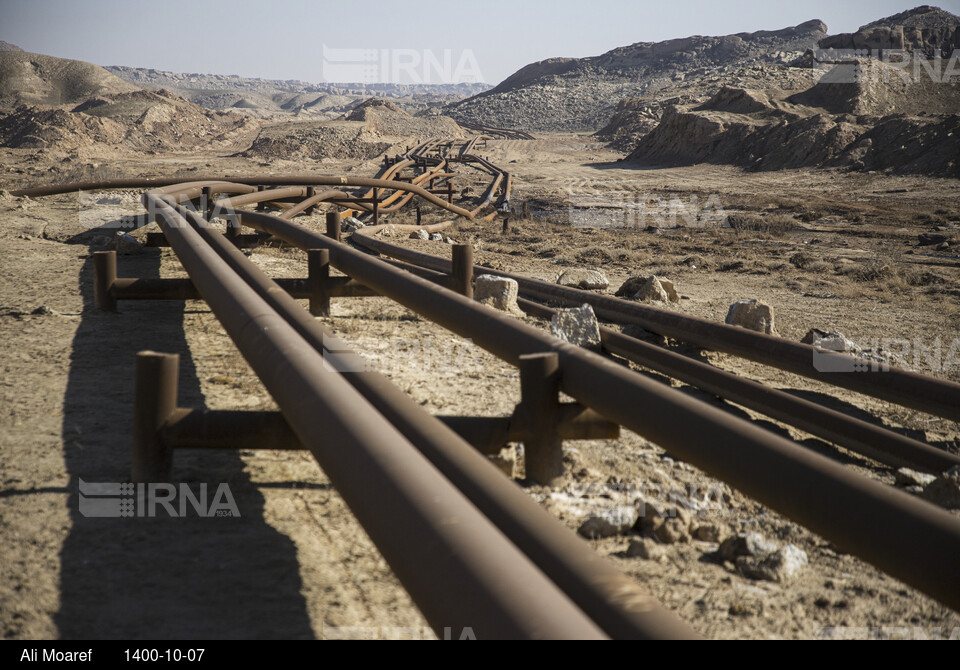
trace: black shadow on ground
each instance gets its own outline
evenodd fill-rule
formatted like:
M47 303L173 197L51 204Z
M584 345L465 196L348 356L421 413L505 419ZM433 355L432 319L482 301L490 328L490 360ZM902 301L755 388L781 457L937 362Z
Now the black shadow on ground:
M246 639L269 638L301 639L314 637L304 598L295 544L264 521L264 498L250 481L238 452L176 452L172 480L187 483L197 495L205 482L211 500L220 483L228 483L240 517L202 517L188 506L184 518L171 517L161 508L153 518L88 518L79 513L78 482L129 482L130 476L135 354L145 349L180 354L179 406L203 407L204 399L183 330L184 302L137 301L121 302L118 313L99 312L93 305L93 258L86 260L77 282L83 298L83 314L72 347L62 430L65 463L69 474L71 529L61 553L61 607L55 618L62 639ZM144 254L118 257L119 276L158 277L161 257L158 249L148 249ZM87 233L74 241L83 244Z

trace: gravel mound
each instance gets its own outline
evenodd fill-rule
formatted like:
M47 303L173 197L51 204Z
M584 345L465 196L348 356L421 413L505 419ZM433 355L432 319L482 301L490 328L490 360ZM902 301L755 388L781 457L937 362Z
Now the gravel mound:
M322 123L318 122L295 122L270 127L263 130L243 156L268 160L285 159L305 159L320 160L324 158L353 159L365 160L377 157L393 146L394 142L384 141L380 133L364 124L351 122Z
M446 116L428 117L413 117L393 102L382 98L370 98L359 105L345 118L349 121L359 121L386 135L401 137L417 136L424 139L428 137L462 138L467 135L454 120Z
M0 146L15 148L33 148L54 147L62 151L99 143L140 150L187 150L196 146L230 142L239 134L254 129L253 121L244 116L207 110L165 91L158 92L139 90L115 95L99 95L85 100L74 106L46 107L21 105L12 114L0 119Z
M13 108L20 105L53 105L76 104L90 97L125 93L135 91L139 88L122 80L100 67L89 63L12 50L0 50L0 107Z

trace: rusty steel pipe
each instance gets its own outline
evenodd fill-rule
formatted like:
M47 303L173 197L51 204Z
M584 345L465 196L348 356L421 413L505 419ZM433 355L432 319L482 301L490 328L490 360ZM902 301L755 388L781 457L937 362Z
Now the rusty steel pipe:
M906 436L745 378L601 326L600 333L604 350L776 419L880 462L895 467L908 467L938 475L960 464L960 457ZM388 260L390 264L435 282L445 274L401 261ZM549 319L557 310L520 297L517 304L528 314Z
M181 178L114 179L94 181L83 181L13 190L12 195L20 196L39 197L85 190L102 190L120 188L154 188L154 195L165 195L180 191L179 198L193 199L199 196L204 186L212 186L217 193L230 192L230 188L239 193L247 193L258 185L297 186L346 186L394 189L413 193L437 206L469 219L473 218L472 212L451 204L418 186L396 181L355 177L337 177L303 174L248 177L229 177L227 182L221 177L196 176L193 182L183 183Z
M466 441L483 453L490 455L498 453L508 442L525 442L538 439L539 435L536 427L524 422L516 411L512 417L482 417L438 416L437 418L452 429ZM555 429L558 436L564 440L616 439L620 437L620 425L605 420L601 415L576 403L559 404Z
M216 410L177 408L166 420L159 429L161 441L168 449L280 450L306 450L289 426L281 411ZM484 454L497 454L508 442L521 442L532 436L510 417L439 416L438 420L448 426L465 441ZM615 439L619 437L619 426L606 421L593 411L576 404L563 404L557 430L563 439L579 440L594 439Z
M298 246L324 246L330 249L332 264L361 282L516 365L521 354L556 350L561 358L562 390L585 404L827 538L846 551L854 553L953 608L960 609L960 571L950 569L960 551L960 522L946 511L857 474L839 464L772 433L630 371L595 354L567 344L454 293L442 290L424 280L290 223L265 215L254 215L253 225Z
M310 212L319 203L337 197L350 197L342 191L334 190L327 190L313 194L280 214L281 218L289 219L301 212Z
M172 461L172 450L162 440L161 429L176 411L179 373L179 355L145 351L140 351L136 359L133 440L131 477L134 482L162 482L168 479Z
M191 278L232 339L274 397L298 438L308 447L436 631L449 627L470 628L481 638L602 638L604 633L581 611L410 443L337 374L305 340L250 287L244 283L171 205L147 194L159 223Z
M895 467L907 467L934 474L940 474L960 464L960 457L893 431L740 376L601 326L600 333L604 350L766 415L879 462ZM549 319L557 310L520 297L517 304L528 314ZM435 282L442 277L443 273L398 261L386 261L393 265Z
M525 456L525 469L529 478L540 484L551 484L564 473L562 446L562 440L557 429L559 421L559 398L561 371L559 357L554 351L544 353L526 354L519 357L519 367L521 379L521 401L515 413L516 418L526 432L534 437L524 442Z
M101 251L93 253L94 269L94 303L96 308L106 311L117 311L116 299L112 293L112 288L117 281L117 262L116 251Z
M881 372L821 372L814 367L814 361L820 360L824 367L852 367L852 357L740 328L587 291L565 287L494 269L477 267L475 271L515 279L520 286L520 293L525 296L576 306L586 303L591 305L599 317L609 320L636 324L652 332L690 343L708 349L731 354L830 384L889 401L955 421L960 421L960 384L894 368ZM444 273L450 271L450 261L444 258L414 251L373 238L358 231L353 241L372 250Z
M118 278L110 285L109 295L115 302L119 300L197 300L202 298L190 279L182 278ZM347 277L328 277L323 280L324 290L328 297L372 297L380 294ZM311 299L314 295L314 282L308 278L274 278L277 285L293 297L300 299Z
M403 434L490 519L591 617L610 636L623 639L675 639L696 637L694 632L662 607L632 580L616 569L523 493L447 426L430 414L383 376L373 372L347 371L343 377ZM332 335L323 325L308 315L284 293L277 290L265 274L193 212L180 210L230 267L295 328L298 333L318 351L329 348ZM582 409L570 411L561 406L561 415L574 424L595 418L591 413L584 418ZM571 429L575 433L586 429L575 424ZM334 212L329 220L338 219Z
M909 467L938 475L960 464L960 457L903 435L732 373L601 326L600 335L605 350L780 421L893 467ZM549 319L557 310L520 298L517 304L527 313Z
M306 449L293 432L280 412L268 411L203 410L178 408L167 419L159 430L161 440L168 449L210 449L253 450L261 449L278 450L302 450Z

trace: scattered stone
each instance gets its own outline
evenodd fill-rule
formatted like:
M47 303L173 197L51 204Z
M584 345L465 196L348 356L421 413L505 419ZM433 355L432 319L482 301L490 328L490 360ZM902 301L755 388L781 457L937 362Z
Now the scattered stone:
M639 557L648 560L652 560L659 561L666 557L666 552L664 548L651 540L644 538L631 540L626 552L627 557Z
M837 331L824 331L819 329L813 328L802 338L800 342L831 351L856 353L861 350L857 345Z
M599 290L607 288L609 284L608 280L602 272L598 270L578 269L567 269L560 274L556 283L563 286L578 288L586 290Z
M946 251L950 249L951 247L950 243L945 241L937 245L936 249L940 251Z
M777 551L777 544L764 538L762 534L755 532L748 532L739 534L726 539L719 545L718 552L721 558L726 561L735 562L738 557L745 556L761 556Z
M413 239L424 240L424 241L429 240L429 235L426 230L422 229L418 229L410 234L409 239Z
M905 467L899 469L896 473L896 485L906 487L927 486L938 478L934 475L915 471Z
M784 583L796 577L799 573L808 563L808 558L805 552L794 545L790 544L780 549L761 557L753 556L741 556L737 558L736 563L737 568L741 575L749 579L768 581L779 583Z
M649 279L651 277L649 276L635 276L626 280L616 292L614 296L619 297L630 298L636 294Z
M664 544L673 544L681 542L685 542L690 539L687 530L688 524L679 518L668 518L655 529L653 533L655 538L660 542Z
M667 302L670 298L657 277L651 275L634 296L631 298L643 302Z
M666 293L670 302L674 302L676 303L680 302L681 298L674 285L673 281L664 278L658 277L658 280Z
M631 506L621 506L612 508L590 516L578 529L579 534L590 539L614 536L627 531L633 527L638 518L637 510Z
M688 532L694 525L690 511L679 505L674 505L665 510L664 516L667 518L679 520L685 532ZM671 495L672 497L676 490L671 490Z
M746 618L760 615L763 611L763 603L755 599L745 599L739 598L730 604L727 611L730 616L734 616Z
M935 504L948 509L960 509L960 466L955 466L924 487L921 497Z
M52 309L45 305L41 305L35 309L31 312L32 315L43 316L51 316L57 314Z
M922 233L918 235L919 245L922 246L929 246L938 245L948 241L949 238L945 235L936 233Z
M367 226L364 223L352 216L348 216L341 220L341 232L351 233Z
M475 300L489 306L516 316L526 316L517 304L518 286L517 280L490 275L480 275L475 279L474 292Z
M144 249L143 245L130 234L123 232L118 232L109 245L108 248L116 250L117 254L122 255L134 255L143 253Z
M643 275L633 277L624 282L616 293L616 296L641 300L645 299L636 295L640 292L647 292L658 295L655 299L659 299L659 293L655 289L656 283L649 287L651 280L655 280L663 290L667 297L664 301L675 302L680 302L681 298L672 281L655 275Z
M616 293L616 296L646 302L680 302L680 297L674 286L673 282L653 275L632 277L625 282Z
M448 237L443 238L444 243L451 245L455 245L456 241L452 238Z
M582 307L558 310L551 320L551 335L574 345L595 350L599 348L601 343L599 325L592 307L588 304L583 304Z
M694 539L704 542L715 543L715 544L720 542L723 535L723 530L718 524L704 524L696 527L693 532Z
M488 456L489 460L510 478L513 478L515 474L516 458L516 451L511 447L505 447L498 454Z
M759 332L772 335L776 335L773 310L771 306L757 300L741 300L731 305L725 323L742 327Z
M664 514L662 508L655 503L641 499L639 502L638 519L634 529L639 532L644 533L653 533L654 529L660 525L664 519Z
M444 238L442 234L437 232L429 234L429 240L432 241L437 241L442 242Z

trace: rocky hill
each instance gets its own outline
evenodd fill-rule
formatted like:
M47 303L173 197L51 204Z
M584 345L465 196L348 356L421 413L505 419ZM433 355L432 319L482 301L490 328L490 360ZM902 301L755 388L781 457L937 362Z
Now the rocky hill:
M0 40L0 51L14 51L21 52L24 50L17 46L4 41Z
M448 106L446 112L455 119L532 131L596 131L608 124L621 100L633 98L659 105L658 100L686 96L690 99L704 99L725 83L756 88L775 87L790 89L810 83L799 84L786 64L818 44L826 35L826 25L817 19L793 27L777 30L712 37L697 36L654 43L639 43L613 50L600 56L581 59L557 58L531 64L521 69L493 89ZM657 120L662 108L650 110ZM636 102L640 109L650 104Z
M725 87L704 104L674 106L667 110L658 126L642 138L626 161L649 165L680 165L702 163L734 164L753 170L772 170L806 167L845 167L857 170L885 170L897 173L916 173L942 177L960 177L960 86L923 81L907 83L892 73L886 84L882 80L835 84L827 78L804 92L788 94Z
M0 146L13 148L46 149L69 152L85 146L99 144L139 151L163 150L168 151L187 150L200 145L229 144L256 130L256 124L244 115L206 110L168 91L146 91L121 79L94 64L19 51L0 51L0 107L6 113L0 113Z
M220 144L229 145L242 135L256 130L255 122L242 115L207 110L165 91L136 90L117 94L101 93L74 106L20 106L12 113L0 118L0 146L15 148L53 148L63 152L94 144L104 144L139 151L175 151Z
M921 6L910 10L866 24L854 33L840 34L824 38L818 43L821 49L856 49L865 50L873 54L879 51L892 49L924 52L929 59L942 52L947 59L954 49L960 49L960 17L936 7L928 6Z
M658 106L649 100L624 101L608 126L599 133L618 148L626 149L631 141L639 140L626 160L647 165L710 163L734 164L756 171L818 166L960 177L960 80L945 80L942 75L932 76L922 67L933 51L951 45L960 24L960 18L934 7L924 6L867 24L855 33L824 38L819 43L821 49L857 49L858 53L810 52L789 64L792 71L811 73L813 82L801 91L767 87L724 86L707 100L671 100L652 129ZM895 58L875 58L890 48L915 52Z
M138 87L122 80L98 66L85 62L65 59L13 50L0 51L0 108L12 108L18 105L52 105L75 104L94 96L126 93L138 90Z

